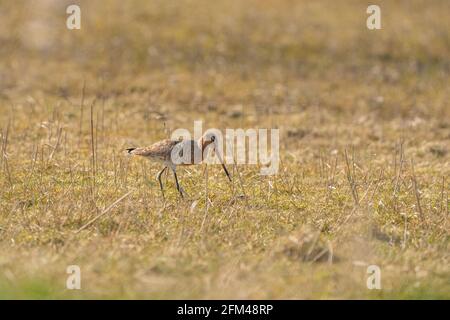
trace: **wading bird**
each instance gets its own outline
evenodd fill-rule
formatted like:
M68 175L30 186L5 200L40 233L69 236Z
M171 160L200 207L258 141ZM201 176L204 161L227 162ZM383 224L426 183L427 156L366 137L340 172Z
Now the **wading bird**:
M176 140L166 139L155 143L149 147L135 148L130 148L126 149L129 155L135 155L144 157L152 161L162 162L164 166L162 170L157 175L163 197L164 197L164 191L161 176L169 167L172 171L175 179L177 189L183 199L183 190L179 183L176 171L176 167L179 165L194 165L202 163L207 150L211 147L215 152L217 149L217 138L215 134L206 132L198 141L192 140ZM232 181L229 173L219 152L216 153L229 180Z

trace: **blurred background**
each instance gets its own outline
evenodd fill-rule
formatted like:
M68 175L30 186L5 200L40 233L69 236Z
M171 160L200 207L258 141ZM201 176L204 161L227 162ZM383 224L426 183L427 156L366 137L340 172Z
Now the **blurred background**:
M265 112L270 104L276 113L315 105L341 111L357 109L367 113L370 104L377 104L376 96L395 96L384 101L381 112L388 117L400 115L428 115L433 112L447 112L441 92L436 92L448 81L449 65L449 40L448 3L444 0L422 1L378 1L382 12L382 30L370 31L366 27L368 1L271 1L204 1L200 0L164 1L88 1L31 0L29 1L0 1L0 89L3 99L42 90L60 97L79 95L84 79L88 84L88 90L98 93L101 87L104 95L119 95L131 90L142 98L141 103L159 104L157 94L164 90L163 99L180 100L179 108L195 108L200 111L222 99L232 104L244 104L244 109ZM81 8L82 30L67 30L66 25L66 6L77 3ZM433 104L417 98L417 90L433 90ZM372 95L373 101L365 101L373 88L387 83L391 84ZM395 90L402 82L410 85L408 92ZM430 77L435 75L433 86L428 87ZM336 98L329 102L328 95ZM153 101L147 100L150 93Z

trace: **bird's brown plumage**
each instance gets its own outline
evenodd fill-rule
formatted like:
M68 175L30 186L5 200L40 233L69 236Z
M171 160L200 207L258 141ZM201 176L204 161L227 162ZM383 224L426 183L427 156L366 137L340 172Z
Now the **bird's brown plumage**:
M129 154L131 154L151 158L156 160L165 161L170 161L171 153L174 146L181 142L180 140L165 139L155 143L150 146L141 148L129 149Z

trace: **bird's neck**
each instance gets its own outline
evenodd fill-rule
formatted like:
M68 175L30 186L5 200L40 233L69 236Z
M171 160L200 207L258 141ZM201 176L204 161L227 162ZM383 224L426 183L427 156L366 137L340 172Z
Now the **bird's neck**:
M201 137L198 141L198 147L201 151L201 158L202 162L204 160L205 152L205 151L212 142L210 141L206 141L202 138Z

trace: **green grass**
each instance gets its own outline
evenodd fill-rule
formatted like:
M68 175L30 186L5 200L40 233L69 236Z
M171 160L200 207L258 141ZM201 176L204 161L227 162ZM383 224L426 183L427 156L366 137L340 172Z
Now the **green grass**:
M450 133L449 82L450 32L446 1L381 1L383 30L370 31L365 27L366 1L327 1L135 1L120 2L80 1L83 29L71 32L65 28L65 7L57 2L0 2L0 298L25 299L135 298L144 299L220 298L417 299L449 299L449 213ZM181 201L169 175L164 202L155 177L160 165L124 155L125 147L150 144L169 135L175 128L193 129L193 120L204 120L203 128L280 128L280 172L274 176L260 176L258 166L239 166L242 183L232 165L233 183L229 185L220 167L208 167L208 196L211 204L206 211L204 166L179 170L179 178L189 197ZM382 268L382 290L368 290L366 267L374 263ZM66 290L66 266L80 265L82 290ZM130 190L131 194L82 232L76 231ZM93 163L90 108L94 101L92 121L96 159ZM86 88L81 108L83 82Z

